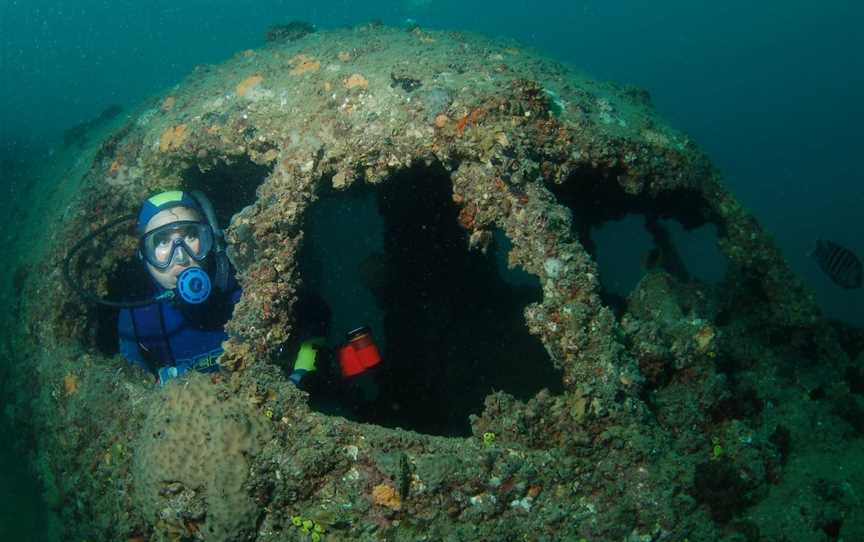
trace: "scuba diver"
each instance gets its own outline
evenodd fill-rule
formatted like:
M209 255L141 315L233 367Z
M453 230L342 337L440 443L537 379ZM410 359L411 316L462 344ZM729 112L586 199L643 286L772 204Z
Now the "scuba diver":
M160 384L193 369L201 372L213 372L219 369L217 360L223 351L221 344L227 337L224 327L242 293L224 253L224 246L212 207L202 194L196 192L168 191L154 196L145 201L138 215L137 228L140 240L138 255L150 275L158 301L137 307L125 307L120 310L118 324L120 353L132 363L157 374ZM213 273L217 287L213 288L209 272ZM160 297L167 292L174 292L171 296Z
M297 335L306 339L293 347L288 346L287 351L293 354L294 363L289 378L298 388L310 394L311 404L315 410L331 414L350 416L345 408L356 413L370 415L379 394L378 384L381 356L369 326L362 326L348 332L344 343L335 349L328 347L326 339L330 316L329 310L320 297L314 294L300 294L295 310L298 314Z
M225 251L224 238L211 203L202 192L174 190L160 193L147 199L136 216L122 217L97 229L76 243L65 257L63 271L68 285L86 300L119 309L118 325L119 351L129 362L151 373L161 385L191 370L207 373L219 370L218 358L223 352L222 344L228 337L224 327L242 293ZM299 337L309 337L300 344L289 378L300 388L310 392L331 385L342 390L352 408L370 403L378 397L374 375L381 358L369 329L364 327L349 331L347 341L334 352L327 348L324 339L330 318L329 310L321 298L312 298L311 302L300 302L296 308L306 325L298 328ZM137 220L138 257L148 272L152 293L147 299L135 301L117 301L104 299L82 289L72 277L71 262L75 255L97 237L123 223ZM330 362L338 360L341 378L336 380Z
M118 218L93 231L75 244L64 259L63 274L69 287L87 301L119 309L118 325L119 351L129 362L150 372L162 384L192 369L203 372L213 372L219 369L217 359L223 351L221 344L227 337L224 327L242 293L226 254L224 239L211 204L203 193L174 190L160 193L147 199L137 215ZM74 280L71 271L73 258L99 236L106 235L118 225L137 220L138 251L137 256L147 271L150 281L150 295L144 299L134 301L105 299L83 289L78 280Z

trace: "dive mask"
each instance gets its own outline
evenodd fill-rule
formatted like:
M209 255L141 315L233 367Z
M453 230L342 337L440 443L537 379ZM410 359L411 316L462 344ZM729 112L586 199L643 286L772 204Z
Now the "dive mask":
M140 251L143 258L151 265L161 270L167 269L174 263L185 263L187 257L199 262L205 259L213 246L214 242L214 235L210 226L196 221L176 221L159 227L145 234L140 240Z

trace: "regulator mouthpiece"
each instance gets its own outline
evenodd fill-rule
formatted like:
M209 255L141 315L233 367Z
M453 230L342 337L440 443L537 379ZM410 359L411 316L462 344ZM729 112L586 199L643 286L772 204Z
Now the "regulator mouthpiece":
M190 304L196 305L205 302L210 295L212 288L211 281L207 273L202 269L198 267L191 267L181 272L177 279L177 291L181 299Z

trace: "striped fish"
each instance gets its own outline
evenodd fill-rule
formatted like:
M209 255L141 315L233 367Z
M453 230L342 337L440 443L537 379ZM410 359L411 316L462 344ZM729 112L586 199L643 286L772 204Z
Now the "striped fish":
M815 249L811 254L823 272L836 284L844 288L851 289L860 288L862 284L862 277L864 273L860 259L848 249L831 241L823 240L818 240Z

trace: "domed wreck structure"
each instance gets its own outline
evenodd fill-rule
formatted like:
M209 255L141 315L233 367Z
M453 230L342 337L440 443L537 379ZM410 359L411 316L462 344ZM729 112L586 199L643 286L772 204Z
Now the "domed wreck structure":
M136 210L145 197L165 189L201 190L209 195L222 222L243 295L230 320L220 374L184 377L161 388L118 356L114 313L83 302L55 276L31 276L23 305L32 377L42 391L33 413L42 474L69 539L132 540L601 540L720 539L782 473L789 430L757 417L761 398L729 373L747 364L777 359L770 348L816 348L842 358L809 299L757 223L740 207L696 145L658 119L644 90L593 81L514 45L461 34L367 27L317 34L237 55L222 65L199 67L185 82L141 108L100 146L58 233L53 231L47 258L58 267L82 234ZM305 319L301 297L310 290L330 307L334 335L366 322L373 329L383 354L380 404L368 413L322 407L288 380L290 349ZM595 258L591 230L622 215L641 215L660 255L626 299L607 294ZM123 229L93 239L72 266L79 287L112 299L132 295L136 238ZM687 230L713 224L728 269L720 285L700 283L683 268L661 220L676 221Z

